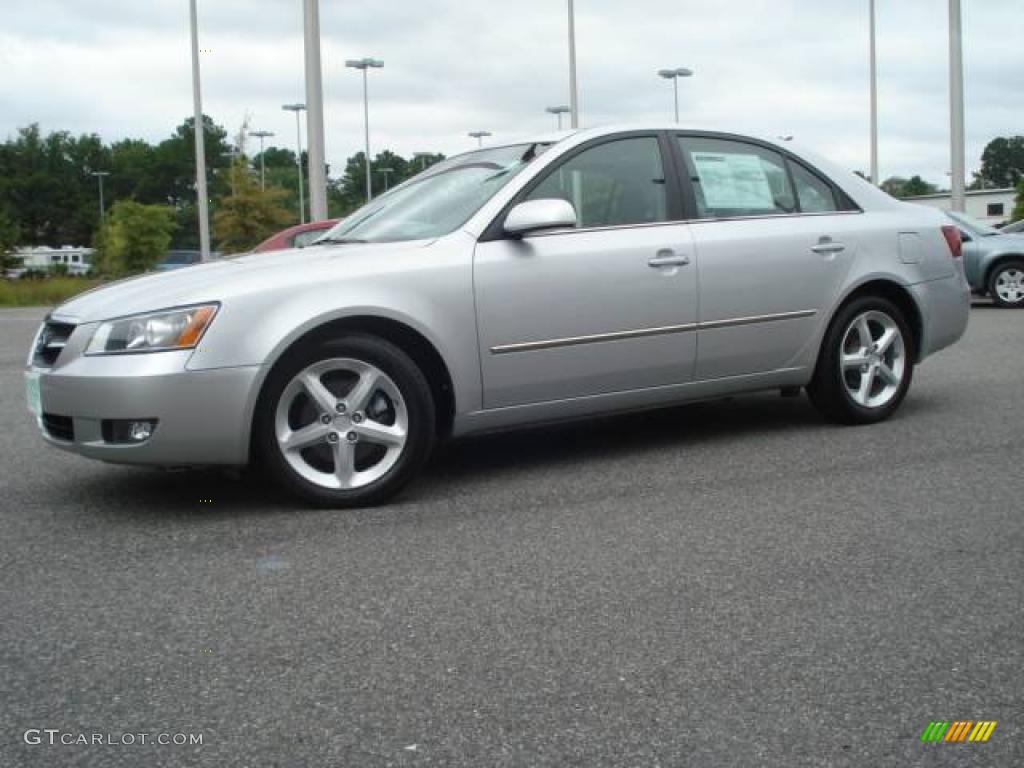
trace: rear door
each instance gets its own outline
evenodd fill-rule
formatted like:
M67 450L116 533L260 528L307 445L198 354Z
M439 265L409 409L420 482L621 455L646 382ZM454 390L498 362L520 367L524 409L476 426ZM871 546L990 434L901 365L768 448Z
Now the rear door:
M688 181L693 220L692 228L700 275L699 351L696 378L702 380L772 371L792 367L814 337L823 312L830 307L850 266L856 247L856 222L843 195L820 174L766 145L736 138L681 134L677 138L681 166Z

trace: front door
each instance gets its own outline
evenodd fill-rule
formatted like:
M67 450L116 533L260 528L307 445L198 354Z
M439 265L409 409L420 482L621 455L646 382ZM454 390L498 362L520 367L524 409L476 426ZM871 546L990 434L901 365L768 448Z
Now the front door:
M574 153L525 190L522 200L561 198L572 202L578 214L577 228L480 242L474 255L474 276L485 408L498 408L681 383L692 380L696 353L697 285L695 256L689 226L671 222L668 168L657 135L649 134L609 140Z

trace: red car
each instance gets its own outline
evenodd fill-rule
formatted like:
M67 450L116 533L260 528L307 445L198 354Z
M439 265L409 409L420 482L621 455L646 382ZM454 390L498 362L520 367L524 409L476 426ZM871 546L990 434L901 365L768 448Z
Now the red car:
M288 228L268 238L253 248L253 252L262 252L304 247L319 237L336 224L341 219L327 219L319 221L296 225Z

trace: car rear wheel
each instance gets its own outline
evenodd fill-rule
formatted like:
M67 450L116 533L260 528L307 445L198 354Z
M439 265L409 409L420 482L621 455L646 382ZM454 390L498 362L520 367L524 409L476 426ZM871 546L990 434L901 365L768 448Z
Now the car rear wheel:
M255 430L259 456L274 478L289 491L318 506L341 508L377 504L391 497L415 476L427 459L434 442L434 410L429 385L415 363L398 347L372 336L351 336L304 346L279 364L268 379L257 407Z
M1024 259L1001 263L994 269L990 277L988 286L989 294L997 306L1009 308L1017 308L1024 307Z
M900 310L892 302L880 297L864 297L855 300L841 309L833 320L826 334L813 379L807 389L813 403L829 420L846 424L874 423L886 419L898 408L910 386L913 370L912 336Z

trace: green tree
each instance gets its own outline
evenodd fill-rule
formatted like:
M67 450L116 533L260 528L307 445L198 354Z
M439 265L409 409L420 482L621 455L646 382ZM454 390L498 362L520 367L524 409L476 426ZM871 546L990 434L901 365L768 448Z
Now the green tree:
M284 205L289 193L279 188L269 186L265 191L261 189L245 158L240 156L232 168L230 182L234 191L222 200L214 216L213 233L219 249L229 253L247 251L266 238L292 223L292 215Z
M163 258L170 244L175 225L172 209L165 205L145 205L129 200L120 200L113 205L96 240L99 252L99 270L105 273L116 276L135 274L151 269Z
M0 278L6 269L13 269L21 266L20 259L11 254L18 245L20 238L20 229L8 210L0 207Z
M1015 204L1011 219L1013 221L1024 219L1024 179L1018 183Z
M880 186L882 190L894 197L903 198L932 194L938 191L936 185L930 184L917 174L908 179L896 176L886 179Z
M902 192L902 197L911 197L932 194L937 191L937 187L925 181L918 175L914 175L904 184Z
M1013 136L1011 137L999 137L989 142L982 154L982 167L976 177L988 186L1002 188L1016 186L1024 176L1024 136Z
M24 244L81 244L88 241L98 222L98 199L95 179L89 172L106 164L106 150L97 136L85 135L77 138L64 131L43 135L37 124L19 130L17 136L0 145L0 206L7 208L20 226Z

